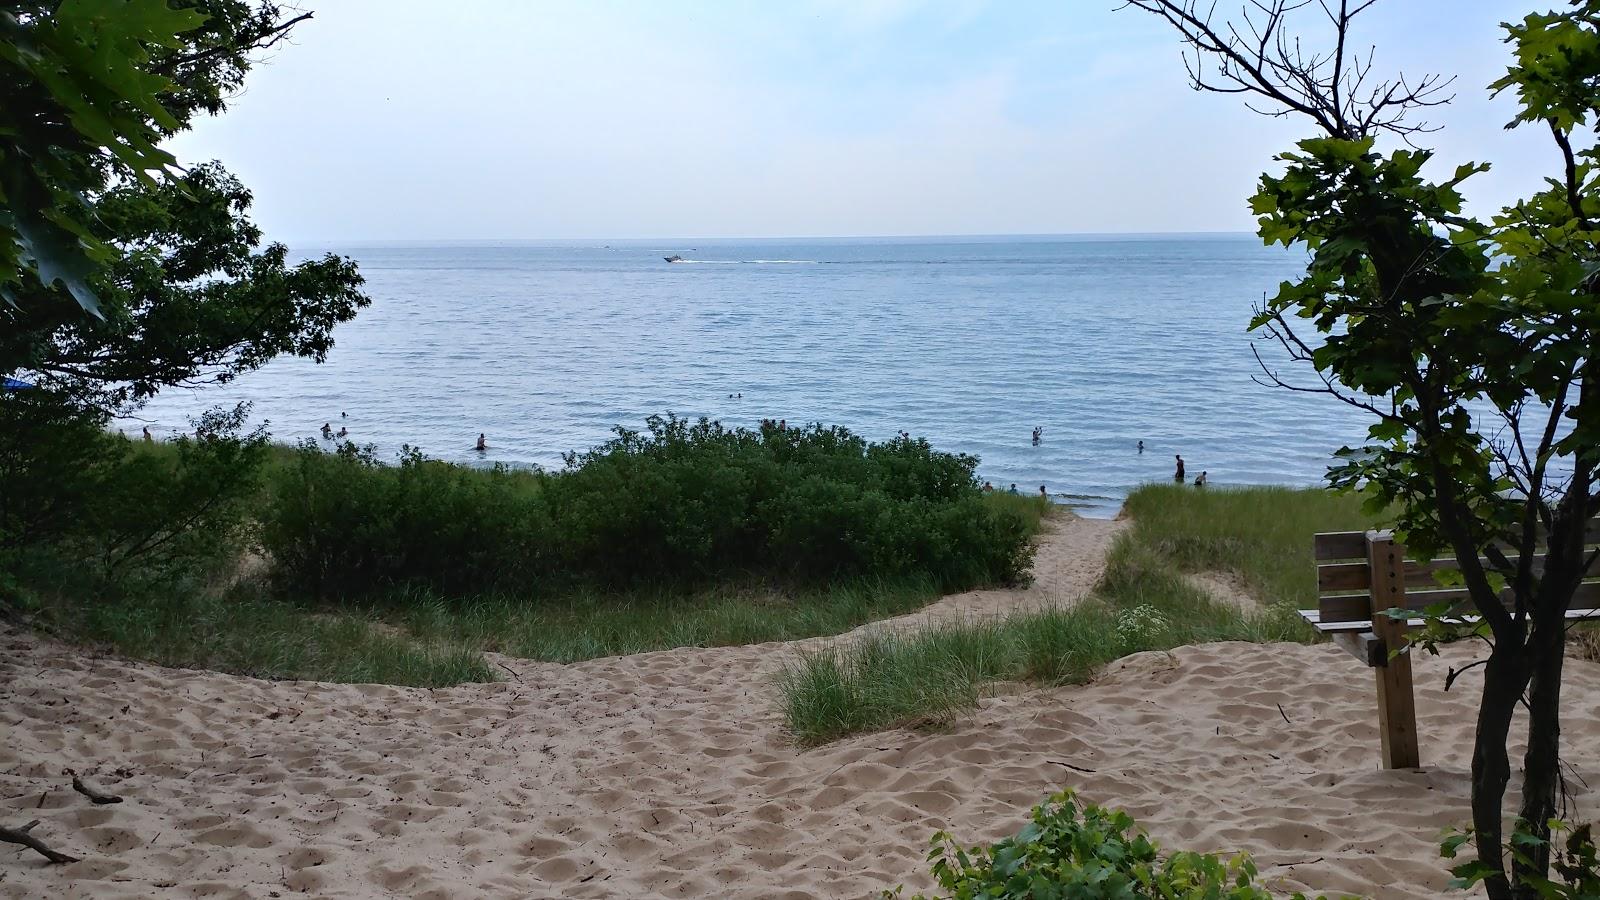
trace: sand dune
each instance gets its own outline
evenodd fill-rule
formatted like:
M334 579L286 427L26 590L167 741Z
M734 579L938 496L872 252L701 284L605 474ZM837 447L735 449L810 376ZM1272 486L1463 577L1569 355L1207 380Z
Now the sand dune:
M786 738L767 679L793 645L677 650L561 666L501 658L519 680L438 690L265 681L104 659L13 632L0 635L0 821L13 826L39 818L38 835L85 860L53 868L23 849L0 844L0 897L467 897L864 897L897 884L927 887L923 854L932 831L949 828L970 841L995 839L1018 828L1029 807L1051 791L1073 785L1089 800L1127 808L1165 842L1194 849L1251 851L1277 887L1354 892L1374 897L1431 898L1443 894L1446 875L1434 852L1437 831L1466 817L1468 746L1476 686L1468 675L1447 695L1440 690L1447 660L1460 664L1465 654L1419 661L1419 716L1427 768L1404 772L1378 771L1370 672L1330 646L1215 644L1125 658L1091 686L1026 692L989 699L972 716L941 732L883 732L800 752ZM1574 662L1568 672L1566 735L1571 763L1590 784L1600 783L1600 666ZM68 768L127 798L123 804L96 807L70 789Z

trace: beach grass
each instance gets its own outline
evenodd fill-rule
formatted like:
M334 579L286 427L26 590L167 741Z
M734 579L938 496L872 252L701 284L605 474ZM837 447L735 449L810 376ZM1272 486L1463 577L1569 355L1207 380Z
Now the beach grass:
M1244 581L1254 599L1265 606L1287 601L1299 608L1315 608L1317 600L1315 570L1311 555L1312 536L1319 532L1357 530L1373 527L1372 518L1361 511L1362 495L1321 490L1268 487L1194 489L1186 486L1161 484L1142 487L1130 494L1123 511L1132 518L1132 525L1118 549L1125 555L1138 549L1158 556L1168 569L1190 573L1218 571L1231 573Z
M496 671L476 648L445 640L401 633L375 617L355 611L311 609L278 599L247 585L225 593L175 592L89 603L59 599L39 610L35 620L56 636L104 649L119 655L173 667L207 669L263 678L355 683L377 683L432 688L496 680Z
M1040 498L984 494L972 476L976 457L945 453L907 436L877 444L826 425L731 430L711 421L655 416L550 473L454 465L408 450L391 466L370 448L272 447L260 432L245 435L237 410L196 426L202 437L148 444L105 433L92 421L47 446L22 442L28 464L0 473L0 616L132 658L274 678L437 686L496 677L485 651L559 662L674 648L762 643L836 634L866 622L915 610L946 592L1012 584L1027 576L1035 534L1050 505ZM67 465L56 451L76 446L84 460Z
M561 663L684 647L731 646L838 634L866 622L914 611L941 595L932 580L861 581L792 592L752 586L709 590L685 595L670 592L592 593L524 601L513 597L443 598L420 591L357 604L303 603L283 599L258 582L248 581L226 588L132 590L114 598L73 588L69 579L62 579L63 590L31 596L29 618L57 637L163 665L209 669L266 678L436 687L496 680L497 672L483 652Z
M62 639L94 645L123 656L177 667L204 668L266 678L438 687L497 679L497 670L482 655L486 651L522 658L561 663L677 648L743 645L838 634L869 622L914 611L938 598L943 591L933 577L859 578L822 586L785 586L753 579L690 591L669 587L623 591L575 590L553 596L523 597L506 594L450 596L422 586L396 589L362 601L332 602L285 596L259 576L231 583L216 572L201 572L173 584L108 586L65 562L40 556L25 581L54 587L28 592L28 617ZM982 502L1019 515L1034 533L1051 509L1037 498L988 494Z
M447 600L418 595L376 614L423 641L459 644L523 658L562 663L675 648L728 646L792 640L841 633L866 622L910 612L936 599L941 594L932 580L901 579L878 581L864 580L792 592L755 586L712 589L687 595L640 591L623 594L574 594L551 600L529 601L507 596Z
M1317 491L1265 488L1201 491L1173 486L1153 486L1137 490L1127 505L1135 521L1115 542L1094 596L1071 607L1014 613L998 620L948 622L917 633L879 632L805 656L779 673L777 686L790 730L801 744L813 745L861 732L946 723L970 710L989 687L1000 681L1043 685L1084 683L1104 664L1131 653L1223 640L1312 642L1318 638L1295 611L1308 595L1315 602L1311 537L1318 530L1365 527L1355 498ZM1248 587L1251 597L1220 599L1185 577L1185 573L1227 571Z

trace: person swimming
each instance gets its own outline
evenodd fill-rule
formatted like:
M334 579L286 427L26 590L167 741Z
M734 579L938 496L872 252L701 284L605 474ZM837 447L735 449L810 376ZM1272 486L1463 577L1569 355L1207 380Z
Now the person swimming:
M474 449L478 452L484 452L487 450L486 437L484 433L480 433L477 439L476 444Z
M346 427L342 427L337 433L337 437L342 439L348 437L348 431Z
M1180 483L1185 482L1185 464L1181 455L1175 455L1176 461L1176 468L1174 477L1174 481Z

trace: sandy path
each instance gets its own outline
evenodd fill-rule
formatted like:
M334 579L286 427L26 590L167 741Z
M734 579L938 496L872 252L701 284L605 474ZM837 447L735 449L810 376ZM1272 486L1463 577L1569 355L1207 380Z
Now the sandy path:
M1019 610L1070 605L1090 593L1104 569L1105 556L1116 536L1129 524L1127 520L1093 519L1067 515L1047 521L1039 538L1030 585L1020 589L980 590L946 596L916 612L862 626L857 632L878 628L916 628L943 621L977 618L995 618Z
M1195 849L1250 850L1280 885L1405 898L1436 898L1446 882L1432 845L1439 828L1465 818L1473 683L1442 693L1443 660L1419 660L1419 717L1428 769L1380 772L1369 672L1330 646L1215 644L1124 659L1094 685L996 697L946 731L868 734L802 753L789 744L766 680L787 645L677 650L561 666L508 660L521 680L437 690L266 681L95 658L27 636L0 635L0 821L44 820L36 833L87 859L55 868L20 848L0 847L0 896L351 897L864 897L896 883L925 887L923 854L931 832L946 827L972 841L997 838L1018 828L1028 808L1052 790L1075 785L1089 800L1126 807L1162 839ZM1569 663L1566 733L1571 761L1589 784L1600 784L1600 666ZM66 767L89 773L128 802L95 808L67 788Z

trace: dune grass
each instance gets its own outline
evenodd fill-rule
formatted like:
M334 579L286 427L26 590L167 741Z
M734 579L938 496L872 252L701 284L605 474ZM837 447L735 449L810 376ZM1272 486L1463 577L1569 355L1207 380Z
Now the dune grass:
M564 596L557 602L534 602L505 597L442 600L423 596L397 603L375 614L421 640L454 643L517 657L562 663L675 648L727 646L790 640L841 633L863 623L913 611L940 596L933 581L904 580L860 581L790 593L771 588L715 589L685 596L666 593L584 594Z
M507 597L441 598L420 592L362 604L298 603L280 598L259 584L249 581L224 590L133 591L117 598L71 588L34 597L28 618L60 638L105 648L120 655L176 667L211 669L266 678L436 687L496 680L498 670L485 659L483 651L560 663L673 648L740 645L842 633L860 624L916 610L941 594L933 581L902 580L877 582L861 581L791 594L772 589L715 590L686 595L655 593L569 595L532 601Z
M780 673L778 683L789 728L801 744L818 744L854 733L948 722L973 707L988 684L1005 681L1050 685L1086 682L1103 665L1129 653L1221 640L1310 642L1317 636L1296 614L1297 603L1315 599L1310 537L1318 530L1364 527L1355 498L1272 488L1201 491L1173 486L1141 488L1128 501L1135 523L1116 540L1094 597L1070 608L1018 613L995 621L947 623L916 633L878 632L804 657ZM1220 571L1235 573L1255 594L1236 603L1221 602L1184 579L1184 572Z
M40 610L36 620L57 636L110 649L120 655L174 667L207 669L271 679L312 680L345 683L379 683L430 688L496 680L496 671L476 649L454 642L399 633L370 616L348 611L313 611L271 597L248 586L225 593L189 592L142 596L134 601L79 603L60 600Z
M838 634L869 622L914 611L941 596L940 585L932 578L857 579L818 587L785 587L753 580L696 590L573 591L543 598L508 595L448 596L426 588L400 589L357 603L317 602L283 595L252 579L222 588L217 573L201 574L154 588L119 584L115 591L62 561L40 556L26 581L52 589L28 591L28 617L64 639L101 646L120 655L178 667L205 668L267 678L437 687L496 679L499 671L484 658L483 651L558 663L684 647L731 646ZM1050 509L1036 498L988 494L982 502L1017 514L1034 533Z
M1242 578L1256 600L1267 605L1288 601L1300 609L1316 606L1316 579L1311 553L1312 536L1319 532L1366 529L1375 524L1360 509L1363 497L1317 489L1294 489L1270 487L1196 489L1177 485L1158 484L1141 487L1129 497L1123 510L1134 522L1119 550L1128 554L1136 548L1155 555L1180 572L1228 571Z

